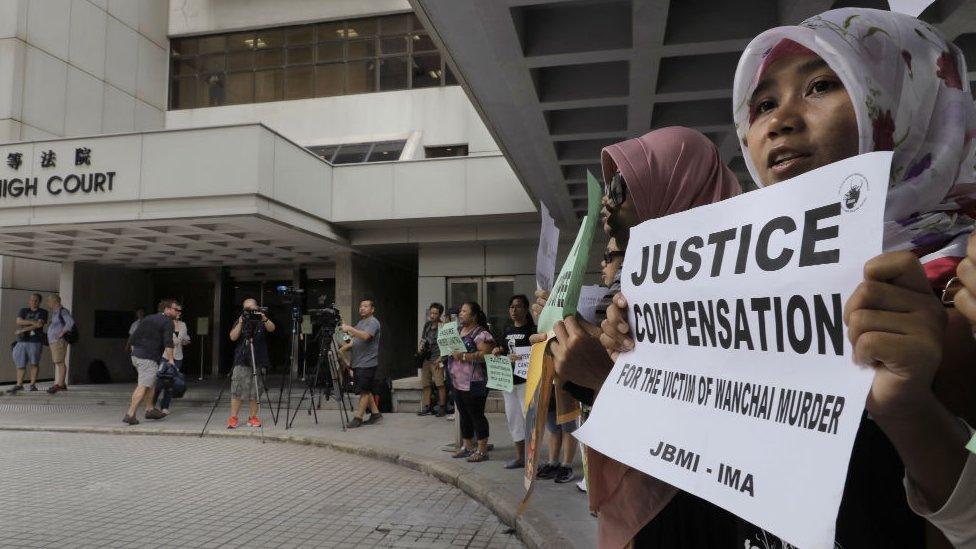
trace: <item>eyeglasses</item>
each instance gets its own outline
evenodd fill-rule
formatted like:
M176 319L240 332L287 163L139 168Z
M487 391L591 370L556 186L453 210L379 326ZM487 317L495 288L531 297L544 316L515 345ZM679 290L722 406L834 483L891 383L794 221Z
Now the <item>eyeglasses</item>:
M603 262L606 264L610 264L615 257L622 257L625 255L625 251L621 250L606 250L603 255Z
M604 185L604 193L608 200L608 206L612 209L617 209L624 203L627 197L627 191L626 184L621 173L617 170L611 178L609 182Z

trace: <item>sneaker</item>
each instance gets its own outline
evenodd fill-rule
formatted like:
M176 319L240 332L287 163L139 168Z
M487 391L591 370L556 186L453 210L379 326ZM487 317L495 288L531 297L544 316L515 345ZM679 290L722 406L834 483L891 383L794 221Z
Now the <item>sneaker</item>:
M32 392L36 392L39 390L36 384L31 384L29 388L29 391Z
M55 394L61 390L61 389L60 385L56 384L50 387L47 391L48 394Z
M431 415L431 411L428 407L424 407L419 411L417 413L418 416L426 416Z
M22 385L16 385L7 392L11 395L15 395L18 391L23 391L26 388Z
M587 493L586 479L581 479L577 484L577 488L580 492L585 493Z
M134 416L126 415L125 414L122 421L130 425L137 425L140 423Z
M558 472L559 466L558 464L545 463L539 467L536 473L536 478L546 480L554 478Z
M520 459L513 459L509 461L504 465L504 469L518 469L524 467L524 460Z
M238 427L239 421L237 417L230 417L228 420L227 425L227 429L235 429Z
M350 429L355 428L361 427L363 425L363 421L362 419L357 417L353 417L346 425L346 427Z
M362 422L367 425L372 425L377 424L381 421L383 416L380 412L376 414L370 414L369 418Z
M247 421L247 425L255 428L259 428L263 425L262 424L260 420L257 416L251 416Z
M576 477L574 470L571 466L559 466L553 481L557 483L565 483L572 482Z
M473 450L466 449L462 447L462 448L453 453L451 457L457 459L467 458L471 456L475 453Z
M145 412L145 418L148 419L156 420L164 418L165 416L159 409L153 408Z
M164 416L168 416L170 412L168 409L162 409L161 412Z
M447 415L446 418L447 421L453 421L455 420L455 416L453 413Z
M486 461L489 459L489 455L487 451L483 453L479 451L473 451L469 457L465 460L470 463L476 463Z
M68 387L66 385L62 384L61 383L59 391L67 391L68 389Z

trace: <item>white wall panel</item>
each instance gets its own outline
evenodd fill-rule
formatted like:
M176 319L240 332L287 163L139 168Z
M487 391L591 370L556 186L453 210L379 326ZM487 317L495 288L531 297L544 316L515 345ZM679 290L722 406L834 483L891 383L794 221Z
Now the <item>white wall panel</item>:
M421 247L418 253L418 276L483 276L485 267L484 245L479 244L470 244L461 246L425 247Z
M336 221L345 220L369 220L390 219L394 217L393 179L394 163L385 163L374 165L365 164L354 169L335 169L333 176L333 206L332 219Z
M465 162L446 160L433 160L425 162L406 162L393 164L395 181L394 195L395 217L399 219L410 218L445 217L462 216L466 213L463 206L465 202L466 191Z
M138 36L138 66L136 74L136 97L141 100L152 105L161 110L165 110L167 93L167 72L168 66L167 51L155 43L142 36Z
M481 215L487 214L524 213L537 211L535 207L504 157L500 156L468 158L465 163L467 191L465 208L468 213Z
M101 133L104 98L104 83L93 76L72 66L68 66L68 88L72 91L67 95L66 102L65 136L95 135Z
M331 19L359 17L411 10L408 0L232 0L178 0L170 2L169 35L177 35L285 24L296 24Z
M28 7L28 0L0 0L0 39L17 37L26 38L26 27Z
M102 129L103 133L115 133L130 132L134 130L135 100L133 96L109 84L104 84L104 97Z
M139 18L138 31L145 36L164 49L168 49L168 40L167 36L168 30L169 0L139 0Z
M19 120L22 115L22 99L23 85L17 85L16 82L23 82L26 60L26 47L23 41L16 38L0 39L0 119L14 118Z
M106 42L106 33L108 21L107 13L86 0L72 0L70 30L70 47L68 59L70 63L90 73L99 79L103 79L105 74Z
M135 109L133 126L135 131L145 131L158 130L163 128L165 121L165 116L162 110L137 99L135 102Z
M63 135L65 114L67 74L67 63L52 56L39 49L27 46L26 59L23 104L23 115L22 122L55 135Z
M306 210L323 219L331 219L332 205L332 192L329 166L312 155L296 147L281 137L275 136L274 163L274 183L273 198L287 204L301 204Z
M107 26L105 74L106 81L131 95L135 95L138 61L139 35L132 29L113 17L109 17Z
M139 25L139 11L141 0L108 0L108 13L132 29L138 29Z
M28 4L27 33L27 41L31 44L62 60L68 60L69 23L71 8L71 0L30 0Z

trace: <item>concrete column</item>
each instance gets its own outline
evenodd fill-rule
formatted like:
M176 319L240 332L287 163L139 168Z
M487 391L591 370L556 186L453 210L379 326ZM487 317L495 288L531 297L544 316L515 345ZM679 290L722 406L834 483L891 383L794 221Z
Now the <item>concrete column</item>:
M220 374L219 369L222 335L224 329L222 321L223 293L224 295L226 280L226 268L222 267L217 267L214 277L214 290L212 331L210 336L211 342L211 378L218 379Z
M341 253L336 255L335 282L335 304L341 313L343 321L349 324L354 324L355 320L353 317L354 308L353 299L353 253Z
M62 306L73 312L74 311L73 302L74 294L75 266L75 262L62 262L61 267L59 281L59 288L58 293L61 298ZM72 345L69 345L67 354L65 360L66 371L65 376L65 383L69 385L75 381L71 375L72 351Z

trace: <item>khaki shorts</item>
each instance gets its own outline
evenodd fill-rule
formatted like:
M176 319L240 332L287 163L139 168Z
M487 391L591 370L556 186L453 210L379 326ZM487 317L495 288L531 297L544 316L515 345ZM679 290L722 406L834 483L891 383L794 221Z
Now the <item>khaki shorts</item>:
M68 348L67 342L63 339L59 339L49 343L52 356L52 361L57 364L62 364L65 362Z
M138 374L137 384L142 387L153 388L156 380L156 374L158 370L158 362L153 360L134 357L131 357L132 362Z
M254 385L254 373L251 366L235 365L232 372L231 391L231 395L233 399L244 400L255 400ZM258 379L258 391L261 391L261 376L259 371Z
M439 359L435 360L429 360L423 363L421 370L421 381L422 387L427 387L433 382L434 385L439 388L445 386L445 377L444 370Z

